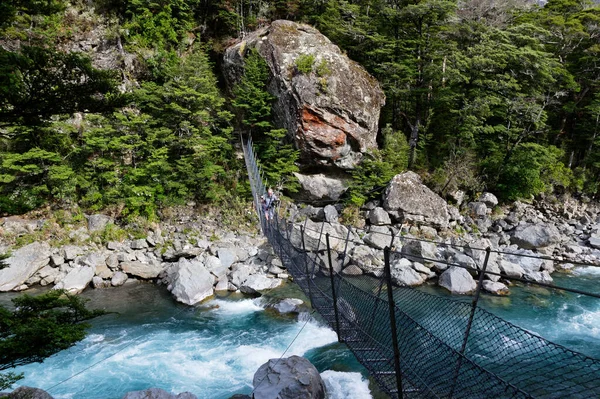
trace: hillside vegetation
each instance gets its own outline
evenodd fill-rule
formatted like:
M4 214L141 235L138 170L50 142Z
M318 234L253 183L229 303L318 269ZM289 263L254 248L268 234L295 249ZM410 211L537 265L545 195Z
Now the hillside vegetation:
M294 179L284 179L295 169L296 152L279 140L284 134L272 124L270 108L274 98L266 93L264 65L256 58L241 85L227 94L219 82L221 53L232 40L275 19L289 19L313 24L379 80L388 98L381 117L380 150L372 154L354 174L355 186L348 198L358 204L366 199L365 193L384 184L390 177L408 167L421 173L435 190L447 196L459 188L473 194L486 188L506 200L530 197L555 190L598 196L600 191L600 8L589 1L551 0L543 7L510 0L426 1L369 0L191 0L66 2L62 0L20 0L0 4L0 214L18 214L49 205L63 207L78 204L87 210L109 209L114 215L154 217L158 207L190 201L218 204L249 195L243 165L234 148L240 131L252 132L263 145L270 182L287 181L293 191ZM100 69L95 57L108 46L114 50L113 62Z

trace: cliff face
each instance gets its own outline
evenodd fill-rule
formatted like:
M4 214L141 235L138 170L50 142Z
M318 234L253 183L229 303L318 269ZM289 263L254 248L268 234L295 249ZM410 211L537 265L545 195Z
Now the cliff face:
M334 166L341 169L353 169L360 160L363 152L376 147L376 138L380 110L386 99L377 81L360 66L346 56L320 32L310 26L279 20L246 36L243 40L227 49L224 58L224 74L230 87L236 84L243 74L245 52L255 47L268 64L270 71L268 90L278 98L274 108L277 124L286 128L301 153L301 162L306 165Z

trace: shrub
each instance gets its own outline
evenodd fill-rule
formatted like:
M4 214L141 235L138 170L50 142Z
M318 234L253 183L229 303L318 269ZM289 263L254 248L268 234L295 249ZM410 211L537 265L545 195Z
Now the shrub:
M295 64L297 69L299 73L304 74L310 74L312 71L315 60L315 56L311 54L302 54L296 59Z

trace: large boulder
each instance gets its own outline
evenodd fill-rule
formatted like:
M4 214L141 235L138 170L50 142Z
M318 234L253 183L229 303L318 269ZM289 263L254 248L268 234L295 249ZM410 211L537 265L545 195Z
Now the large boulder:
M40 269L49 264L51 254L49 244L42 242L35 242L17 250L5 261L8 266L0 271L0 292L10 291L22 285Z
M457 294L468 294L472 292L476 289L477 284L469 272L463 268L452 266L441 274L438 281L439 285L447 289L452 293Z
M58 283L54 287L54 289L63 289L72 294L77 294L82 292L89 284L92 280L95 274L95 268L88 266L82 266L74 268Z
M53 397L45 391L41 389L27 386L23 386L16 389L12 393L7 394L6 398L11 399L53 399ZM4 397L1 393L0 397Z
M353 169L362 157L362 153L377 146L376 139L380 110L386 99L377 81L358 64L342 53L340 49L313 27L289 21L279 20L244 37L242 41L228 48L224 56L224 74L229 87L233 87L240 80L244 70L244 58L250 49L256 49L268 65L270 76L267 88L278 99L273 106L277 123L286 128L290 137L300 151L301 158L305 164L335 166L342 169Z
M374 274L379 276L383 273L384 265L383 252L379 253L369 246L355 246L350 253L351 264L358 266L363 272Z
M310 201L319 201L330 200L335 201L339 200L341 196L348 188L350 180L348 176L324 175L323 173L310 175L308 174L294 173L300 184L300 189L299 193L294 195L298 199Z
M392 280L396 285L403 286L416 286L422 284L425 280L422 275L413 269L411 262L406 259L401 260L391 265L391 276Z
M120 264L121 268L125 273L145 279L152 279L157 277L164 268L160 262L156 261L152 261L147 263L139 261L135 261L131 262L123 262Z
M178 301L190 305L194 305L211 296L214 294L213 286L215 282L215 278L204 266L201 262L195 261L191 261L183 258L178 261L175 272L171 276L170 287L172 293Z
M561 238L560 233L554 225L534 224L527 224L523 225L517 226L511 238L511 243L517 245L521 248L528 249L536 249L545 247L559 243Z
M402 246L401 254L405 257L410 260L422 263L430 264L436 261L436 247L434 243L424 241L416 240L409 240Z
M100 214L94 214L96 215L91 215L87 217L88 226L88 230L91 232L100 231L104 229L109 223L112 223L113 219L108 216Z
M266 291L280 286L284 282L278 278L270 278L262 274L253 274L248 277L241 285L239 288L241 292L248 294L258 294L262 291Z
M197 396L193 395L192 393L186 392L181 393L176 395L159 388L151 388L145 390L128 392L122 399L197 399Z
M297 356L290 356L292 357L280 359L271 359L260 367L255 374L253 379L254 393L254 399L325 399L325 385L318 371L307 359Z
M449 217L447 204L443 199L428 188L422 183L420 177L415 173L409 171L396 175L387 187L384 196L384 201L383 206L387 211L398 212L398 216L407 222L421 224L432 225L443 228L447 227L449 223Z

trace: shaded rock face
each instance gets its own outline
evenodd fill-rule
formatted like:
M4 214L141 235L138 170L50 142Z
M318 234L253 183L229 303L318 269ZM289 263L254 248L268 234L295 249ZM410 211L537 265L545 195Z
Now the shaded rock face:
M359 65L351 60L315 28L289 21L279 20L246 36L243 41L227 49L224 58L224 73L229 86L233 87L243 75L244 57L249 48L256 48L268 65L271 75L267 90L278 98L273 110L279 125L284 126L300 151L303 163L324 166L335 166L342 169L353 169L360 160L363 152L376 147L376 137L380 110L385 102L385 97L377 81ZM313 57L312 72L299 71L297 65L299 58Z
M24 386L18 388L9 394L8 393L7 398L12 399L54 399L51 395L41 389L30 387ZM3 397L1 393L0 397Z
M395 176L385 190L383 208L389 212L398 212L398 216L405 221L418 224L425 224L432 225L443 228L447 227L449 223L448 207L446 202L439 196L422 184L420 177L415 172L405 172Z
M325 385L318 371L307 359L297 356L290 356L292 357L281 359L271 359L260 367L255 374L253 379L254 393L254 399L325 399Z

